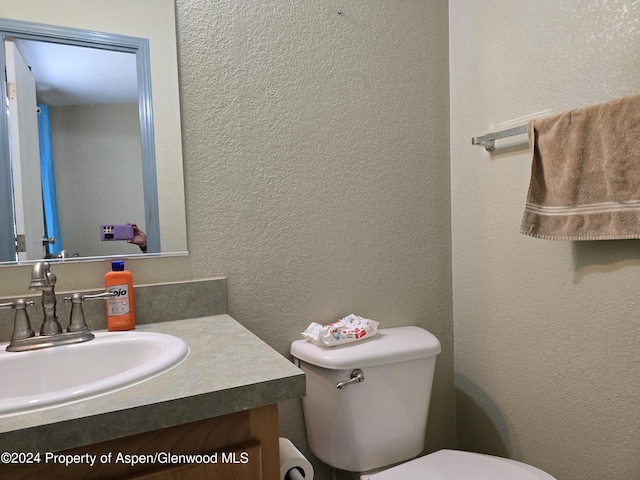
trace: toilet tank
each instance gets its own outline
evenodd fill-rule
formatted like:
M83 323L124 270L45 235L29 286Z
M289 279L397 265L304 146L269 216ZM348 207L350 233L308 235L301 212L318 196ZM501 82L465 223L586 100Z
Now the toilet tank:
M367 340L330 348L315 345L306 339L293 342L291 352L298 366L305 372L307 393L302 400L309 447L316 456L328 465L348 471L361 472L391 465L419 455L423 450L429 405L436 358L441 349L438 339L428 331L414 326L379 329L377 335ZM338 383L349 380L354 369L363 370L364 381L348 385L342 389L336 387Z

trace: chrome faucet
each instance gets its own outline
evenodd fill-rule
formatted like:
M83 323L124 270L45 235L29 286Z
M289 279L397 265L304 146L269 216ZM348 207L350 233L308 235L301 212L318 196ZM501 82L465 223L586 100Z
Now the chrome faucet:
M4 304L0 304L0 308L11 308L15 309L14 329L10 343L5 350L12 352L32 350L89 341L96 337L89 330L85 321L81 303L83 300L111 298L116 295L108 292L93 295L85 295L75 294L71 297L66 297L64 301L72 301L70 324L64 332L57 318L55 289L56 277L50 270L49 262L38 262L33 266L29 290L42 290L42 306L44 317L39 336L33 331L25 308L35 303L31 301L19 300Z

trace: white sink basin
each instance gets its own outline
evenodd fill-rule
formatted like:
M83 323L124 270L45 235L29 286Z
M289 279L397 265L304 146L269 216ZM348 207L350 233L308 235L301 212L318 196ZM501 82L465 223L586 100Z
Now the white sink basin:
M166 371L178 364L188 355L189 349L184 341L174 336L150 332L128 331L124 332L94 332L96 338L88 342L25 352L5 352L6 343L0 345L0 415L20 413L34 409L57 405L107 393L145 381Z

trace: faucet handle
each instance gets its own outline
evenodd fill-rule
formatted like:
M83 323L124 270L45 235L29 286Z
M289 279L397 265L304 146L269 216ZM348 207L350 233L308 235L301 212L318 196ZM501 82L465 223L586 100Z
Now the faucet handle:
M64 297L64 301L72 303L70 322L67 328L68 332L88 331L89 330L84 318L84 314L82 306L82 302L86 300L103 299L111 298L117 296L113 293L109 292L104 292L97 294L91 294L83 295L79 293L75 293L70 297Z
M105 292L107 291L97 294L82 295L82 300L105 299L105 300L111 298L116 297L116 294L112 292Z
M12 302L0 304L0 308L12 308L15 310L14 323L14 329L12 334L11 341L29 338L35 336L35 332L32 330L29 318L25 308L35 305L33 301L26 301L23 299L19 299Z

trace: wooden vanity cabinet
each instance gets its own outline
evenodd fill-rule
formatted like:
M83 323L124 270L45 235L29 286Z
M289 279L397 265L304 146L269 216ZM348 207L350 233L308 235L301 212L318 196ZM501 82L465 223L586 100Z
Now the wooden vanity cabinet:
M50 478L65 479L200 480L277 480L279 476L279 451L277 405L273 404L257 408L117 439L59 452L74 455L97 455L98 459L111 455L111 462L97 460L93 467L83 463L67 467L63 465L41 463L27 466L5 465L0 466L0 478L9 480ZM133 466L127 464L124 456L155 455L159 453L166 459L166 454L181 455L210 454L209 459L218 458L214 463L173 464L143 463Z

